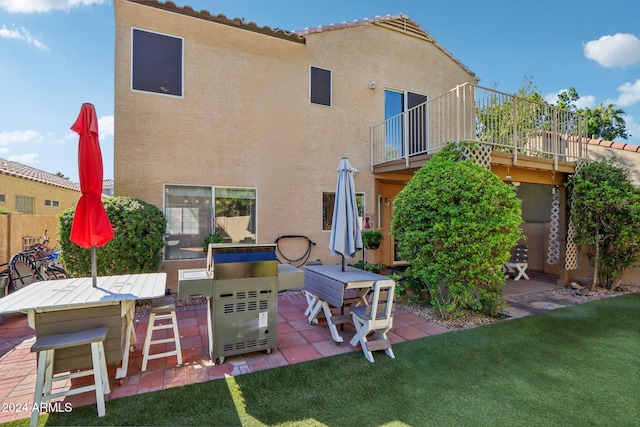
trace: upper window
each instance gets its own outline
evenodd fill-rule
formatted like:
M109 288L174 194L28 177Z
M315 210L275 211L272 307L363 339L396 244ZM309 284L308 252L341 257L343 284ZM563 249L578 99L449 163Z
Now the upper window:
M329 70L311 66L310 71L310 103L328 106L331 106L332 96L332 72Z
M6 194L2 193L0 195L0 203L5 203L5 195Z
M45 199L44 204L46 206L58 207L59 205L59 201L55 200L53 200Z
M323 216L323 231L330 231L332 227L333 215L334 208L335 202L335 192L323 192L322 206L323 208L322 212ZM360 225L362 229L362 223L364 215L364 193L356 193L356 203L358 208Z
M183 97L183 42L182 38L132 28L132 90Z

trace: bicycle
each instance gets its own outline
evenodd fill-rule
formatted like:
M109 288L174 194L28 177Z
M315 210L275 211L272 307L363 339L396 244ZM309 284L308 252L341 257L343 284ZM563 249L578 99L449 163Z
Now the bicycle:
M47 236L47 230L45 230L43 242L31 246L30 248L17 253L12 256L8 263L2 265L7 267L0 274L0 278L4 285L2 290L4 294L11 293L37 281L50 280L66 279L70 277L68 273L58 261L58 253L47 246L50 240Z

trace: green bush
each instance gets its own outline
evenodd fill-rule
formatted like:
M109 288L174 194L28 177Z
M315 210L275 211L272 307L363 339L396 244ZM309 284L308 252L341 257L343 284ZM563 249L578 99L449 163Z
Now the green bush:
M504 304L500 296L505 281L501 266L510 258L510 250L523 235L518 225L522 222L521 204L512 186L503 182L487 169L471 160L459 161L460 153L454 144L450 144L434 155L413 177L395 199L392 232L398 242L399 254L410 266L407 273L423 282L424 288L429 291L431 303L445 316L457 315L468 309L495 316L501 314Z
M150 272L157 272L162 256L166 226L166 221L161 211L155 206L140 200L123 197L103 198L103 204L114 230L114 238L103 247L97 247L97 269L98 275L108 275L131 274ZM91 250L82 248L70 241L71 228L75 211L75 207L66 210L61 214L57 234L62 251L61 257L68 271L73 275L91 276Z
M576 233L573 241L577 244L585 245L590 263L591 285L594 289L599 284L614 290L620 282L623 271L640 260L640 190L631 183L626 169L614 164L612 160L601 160L587 163L566 183L573 201L572 218Z

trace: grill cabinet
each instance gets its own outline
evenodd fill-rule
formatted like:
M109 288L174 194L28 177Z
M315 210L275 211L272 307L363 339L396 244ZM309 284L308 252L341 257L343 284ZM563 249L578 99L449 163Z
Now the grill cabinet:
M270 352L276 348L277 303L278 283L278 263L275 251L275 244L250 245L209 244L206 271L193 269L179 271L179 295L181 299L196 295L208 296L208 330L210 357L217 363L224 363L224 357L258 351Z

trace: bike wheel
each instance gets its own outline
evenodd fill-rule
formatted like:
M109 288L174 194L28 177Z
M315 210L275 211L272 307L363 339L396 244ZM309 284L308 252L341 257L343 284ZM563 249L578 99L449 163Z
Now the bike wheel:
M46 280L55 280L66 279L70 278L69 274L63 268L55 266L48 266L45 272L46 274Z
M30 265L22 261L17 261L12 265L10 273L10 292L16 291L34 282L38 281L35 274Z

